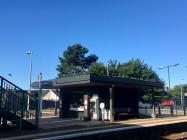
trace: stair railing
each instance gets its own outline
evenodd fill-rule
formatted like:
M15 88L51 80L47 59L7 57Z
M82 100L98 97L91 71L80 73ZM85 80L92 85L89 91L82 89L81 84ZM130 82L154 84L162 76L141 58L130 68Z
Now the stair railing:
M13 113L20 117L20 119L22 119L26 120L34 125L36 125L37 121L36 122L37 106L37 101L36 97L32 96L22 89L17 86L6 79L0 76L0 107L1 107L12 113ZM29 110L27 110L28 97L29 95L29 106Z

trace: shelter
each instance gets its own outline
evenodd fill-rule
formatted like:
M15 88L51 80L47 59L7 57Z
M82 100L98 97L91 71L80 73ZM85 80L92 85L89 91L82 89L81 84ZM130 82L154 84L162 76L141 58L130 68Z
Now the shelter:
M138 117L138 103L140 96L149 90L156 88L163 88L163 84L149 81L136 80L114 77L101 76L87 75L79 75L81 76L68 77L60 79L56 79L55 86L60 87L60 118L71 117L76 114L71 112L78 111L84 108L85 104L83 99L84 95L88 95L90 101L88 107L90 107L92 113L91 117L98 120L102 118L101 111L99 107L100 103L104 103L105 113L105 117L107 113L108 114L106 118L112 122L115 119L130 117Z
M62 78L60 79L56 79L45 81L43 81L43 87L54 88L60 88L60 118L75 117L80 117L81 112L85 117L85 109L92 113L90 115L86 114L89 118L98 120L102 119L106 119L112 122L116 119L138 117L139 113L138 112L138 105L139 99L142 95L148 91L152 91L155 88L163 88L163 83L159 83L155 82L147 81L132 79L128 79L116 77L102 76L96 76L88 74L89 75L82 75ZM36 88L38 84L36 82L32 86ZM103 109L100 108L101 102L104 107ZM154 96L152 92L153 98ZM154 103L154 97L153 100Z

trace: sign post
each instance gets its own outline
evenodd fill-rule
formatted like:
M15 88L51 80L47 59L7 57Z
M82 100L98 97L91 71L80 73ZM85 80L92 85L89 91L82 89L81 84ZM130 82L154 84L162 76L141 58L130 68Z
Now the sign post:
M42 73L40 73L38 77L39 83L39 97L38 95L39 101L39 110L40 118L42 115L42 103L43 105L42 96L42 81L41 83L42 79Z
M105 104L104 103L100 103L100 107L102 116L102 121L104 121L105 116L104 112Z

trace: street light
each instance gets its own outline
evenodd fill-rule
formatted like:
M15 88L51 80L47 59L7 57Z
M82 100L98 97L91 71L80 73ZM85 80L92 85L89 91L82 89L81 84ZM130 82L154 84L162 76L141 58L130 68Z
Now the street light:
M43 105L42 100L42 74L41 72L38 76L39 83L39 87L38 100L39 100L38 103L39 115L41 118L42 114L42 103Z
M168 73L168 77L169 89L168 88L170 94L170 67L175 67L179 65L179 63L175 64L166 66L162 66L158 68L161 69L167 68ZM173 115L173 107L171 105L171 115ZM177 113L177 108L176 110L176 115Z
M109 64L107 62L106 67L107 76L109 76Z
M159 69L162 69L167 68L168 73L168 77L169 89L170 92L170 67L175 67L179 65L179 63L173 65L163 66L159 67Z
M29 67L30 70L29 75L29 92L27 93L31 94L31 87L32 73L32 54L33 54L31 50L26 53L29 55L30 66ZM28 96L27 109L28 112L29 110L29 94Z

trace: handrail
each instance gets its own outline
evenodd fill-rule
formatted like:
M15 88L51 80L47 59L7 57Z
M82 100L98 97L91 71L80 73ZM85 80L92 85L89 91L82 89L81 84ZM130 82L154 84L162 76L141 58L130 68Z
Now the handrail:
M19 87L13 83L4 78L5 77L0 76L0 79L4 79L2 80L5 81L10 84L22 91L26 93L24 94L30 94L28 93L24 90ZM30 96L32 96L31 94Z
M0 107L2 107L8 111L12 112L22 119L23 120L25 120L31 123L36 126L36 121L37 105L37 99L22 89L6 79L1 76L0 77ZM29 106L30 110L27 110L28 96L29 96L30 101L31 101Z

